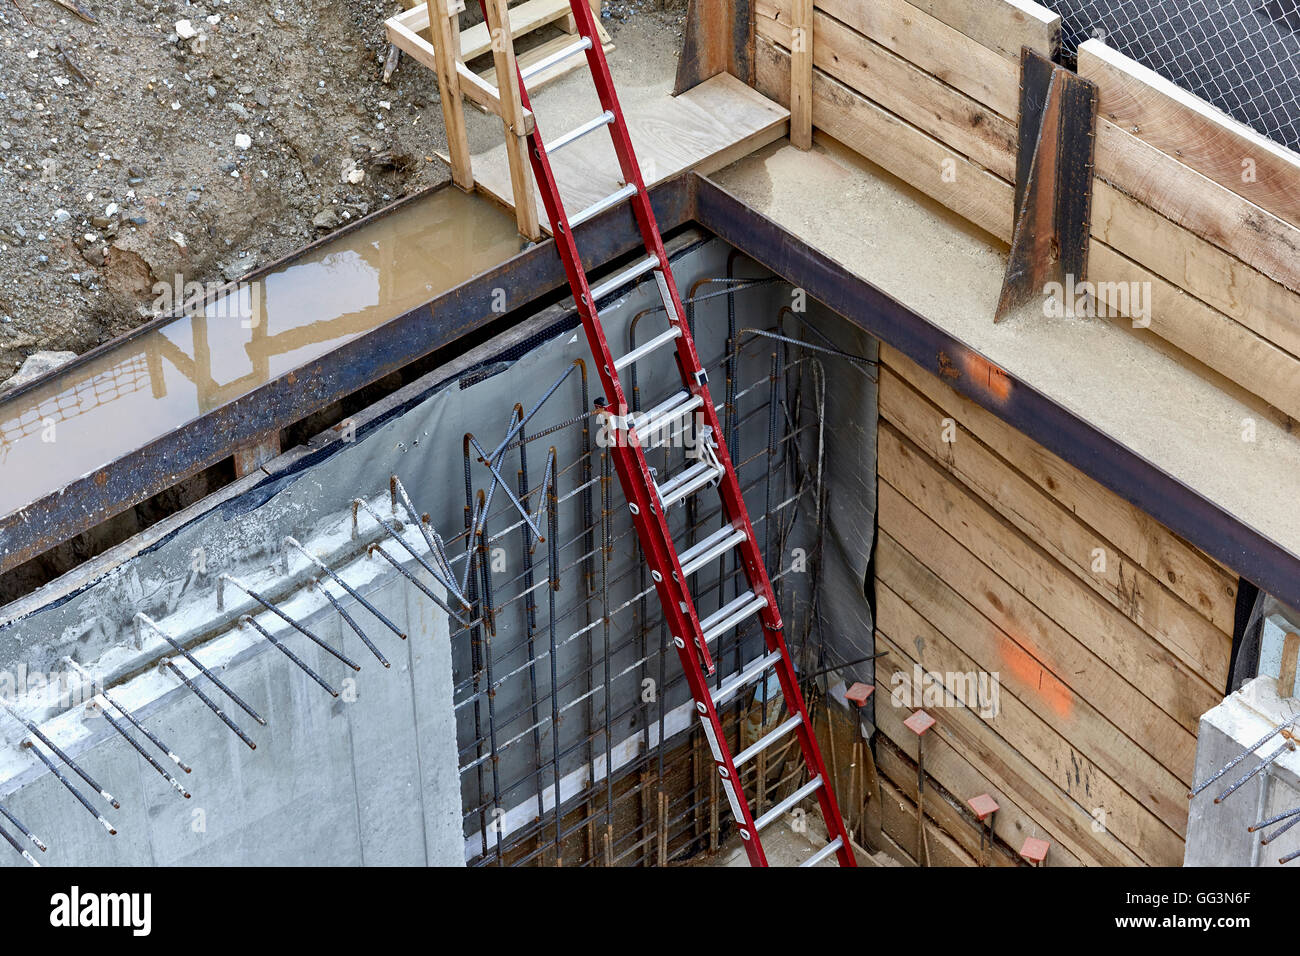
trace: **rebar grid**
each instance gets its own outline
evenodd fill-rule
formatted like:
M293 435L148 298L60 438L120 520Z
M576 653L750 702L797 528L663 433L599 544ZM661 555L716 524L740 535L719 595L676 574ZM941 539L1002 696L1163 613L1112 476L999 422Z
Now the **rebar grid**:
M455 674L454 705L459 716L464 834L477 845L470 865L660 865L700 849L717 849L727 827L711 762L698 755L698 725L678 734L666 729L671 703L686 683L665 628L605 446L591 440L599 409L591 402L585 365L577 360L526 415L518 403L507 420L505 438L491 452L470 435L465 443L465 529L445 543L472 610L450 633L470 665ZM737 329L734 293L754 280L703 280L690 291L694 301L726 294L729 306L726 342L706 369L724 377L723 430L768 561L796 660L808 649L815 615L815 569L801 587L789 588L779 557L801 512L819 528L826 506L822 484L825 377L819 352L861 362L857 357L801 342L783 327L787 316L802 318L785 307L769 329ZM742 768L742 783L760 809L800 783L802 764L784 773L788 742ZM782 698L762 680L724 707L728 737L739 750L748 712L758 711L759 730L782 717ZM722 557L714 573L695 572L690 589L702 617L747 586L735 557ZM762 647L757 626L751 622L718 639L716 684L748 664L744 650ZM673 514L676 541L684 548L720 523L721 505L705 508L693 497ZM567 433L582 450L574 460L560 462L552 444L541 483L529 469L528 452ZM526 424L543 405L567 400L578 402L574 415L531 433ZM518 559L507 576L489 572L494 548L514 545ZM613 756L616 728L625 726L638 751L619 766ZM633 368L629 392L633 412L653 407L664 395L646 396ZM667 444L646 454L663 475L671 473L676 450ZM767 357L768 373L739 382L740 361ZM511 826L499 822L508 809L529 805L531 820ZM506 779L501 761L517 752L533 758ZM475 464L491 471L488 492L474 488ZM556 659L567 649L582 652L562 677ZM557 539L560 514L577 517L576 529ZM561 743L556 727L575 721L583 730ZM576 792L562 791L562 776L583 770ZM725 292L695 296L700 285L731 281ZM556 608L557 590L580 596L562 611ZM634 317L627 348L636 348L637 325L653 308ZM506 490L508 454L516 466L514 491ZM653 695L637 694L632 681L653 681ZM501 709L497 695L514 691L516 706ZM694 418L673 438L693 438ZM522 626L497 630L511 612ZM825 663L820 648L804 670ZM547 614L539 613L539 596L547 594ZM740 448L742 434L751 435L752 448ZM571 376L578 388L560 389ZM694 334L694 303L687 314Z

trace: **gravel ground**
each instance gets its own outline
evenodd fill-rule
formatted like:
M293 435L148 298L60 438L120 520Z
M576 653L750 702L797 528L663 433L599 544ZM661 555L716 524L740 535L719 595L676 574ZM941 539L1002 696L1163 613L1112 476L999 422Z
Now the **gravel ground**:
M389 85L382 82L386 42L382 21L402 7L358 0L208 0L198 3L145 0L0 0L0 382L36 350L83 352L139 325L155 314L154 282L229 281L405 194L449 178L433 151L446 151L436 87L431 73L405 57ZM603 20L620 49L679 42L683 1L609 0ZM96 22L86 22L71 9L80 5Z

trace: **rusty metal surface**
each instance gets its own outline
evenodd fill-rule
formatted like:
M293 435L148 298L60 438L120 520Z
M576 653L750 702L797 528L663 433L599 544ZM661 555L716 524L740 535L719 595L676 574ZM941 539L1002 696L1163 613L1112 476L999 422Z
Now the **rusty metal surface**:
M673 94L678 95L722 72L728 72L750 85L754 83L754 29L753 0L690 0L683 30L683 44L679 59Z
M1059 66L1026 46L1022 51L1019 134L1016 189L1016 223L1001 293L994 315L995 322L1039 296L1049 281L1065 283L1068 276L1078 283L1086 279L1094 164L1097 89L1094 84Z
M1243 523L1215 503L1033 387L995 365L956 338L788 232L708 180L692 172L653 189L655 209L665 230L693 222L791 281L856 325L897 349L965 395L1285 603L1300 607L1300 557ZM278 422L290 422L502 318L483 313L493 289L503 286L533 290L534 302L565 284L558 258L545 242L310 364L204 417L196 426L168 435L16 515L0 518L0 541L28 557L232 453L235 446L267 432ZM640 247L634 224L627 210L616 210L581 227L582 245L590 263L605 263Z
M1273 541L1263 531L1247 526L1219 505L1040 391L997 366L958 339L763 216L712 182L699 180L694 207L699 224L776 273L796 283L812 297L900 351L958 391L1136 506L1245 578L1293 607L1300 607L1300 557Z
M253 389L187 424L136 448L21 509L0 517L0 574L24 562L226 458L237 449L300 420L438 350L497 323L508 325L514 314L503 316L491 310L495 290L507 289L510 301L524 302L515 313L534 312L567 285L560 262L548 240L293 371ZM620 207L592 220L578 229L585 258L594 267L641 248L631 211ZM692 181L679 177L652 190L652 201L666 231L691 220ZM32 385L70 375L93 357L128 347L133 340L172 319L157 320L58 369ZM248 277L247 282L291 263L327 243L325 239ZM335 233L335 239L426 195L427 191ZM8 397L21 395L30 385Z

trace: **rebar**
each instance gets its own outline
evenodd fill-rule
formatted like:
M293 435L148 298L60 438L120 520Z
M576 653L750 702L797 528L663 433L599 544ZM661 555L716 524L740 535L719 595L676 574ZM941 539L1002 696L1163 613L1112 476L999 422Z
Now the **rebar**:
M142 621L161 637L175 650L183 656L204 676L251 717L262 726L267 726L267 721L204 665L186 648L173 638L154 621L142 612L136 614L137 628Z
M46 844L32 833L14 814L2 805L0 805L0 815L3 815L20 833L26 837L42 852L46 852L48 848Z
M336 572L308 550L293 537L289 536L285 540L286 545L293 547L303 554L359 604L391 631L402 640L407 640L407 635L361 594L343 580Z
M308 638L328 653L336 658L354 671L359 671L361 667L343 653L337 650L301 624L260 593L249 588L228 574L222 574L219 578L219 582L228 581Z
M339 692L328 683L316 672L251 616L245 615L239 619L239 627L250 625L279 650L315 682L335 698L340 697Z
M219 706L206 695L170 660L164 660L161 665L173 674L211 710L230 729L252 750L256 750L256 743L249 738Z
M109 703L138 730L157 747L186 774L192 773L192 768L185 763L166 745L134 716L131 711L120 704L105 688L101 688L97 696L101 697ZM83 677L91 681L93 687L97 682L94 677L72 658L65 656L64 661L68 663Z
M47 736L39 728L34 722L21 715L6 701L0 696L0 705L15 720L23 724L29 733L42 743L91 787L107 802L115 809L120 809L120 803L79 765L75 762Z

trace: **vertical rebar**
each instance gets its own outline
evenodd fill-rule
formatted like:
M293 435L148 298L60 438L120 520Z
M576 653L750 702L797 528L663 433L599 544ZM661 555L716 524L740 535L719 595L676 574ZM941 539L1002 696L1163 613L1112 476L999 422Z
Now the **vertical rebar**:
M547 586L550 681L551 723L555 829L554 846L556 866L563 866L561 794L559 694L556 619L556 594L561 588L558 537L558 497L557 488L559 468L555 449L553 445L549 451L550 457L557 460L557 465L544 492L548 497Z
M529 526L521 521L521 558L523 566L523 585L525 596L524 620L528 663L530 708L537 794L538 820L544 815L542 774L543 770L541 751L541 728L536 661L535 637L537 626L537 605L534 591L535 581L533 557L534 537ZM518 481L520 501L529 509L531 500L528 473L526 432L521 422L518 433L519 461ZM522 405L516 404L515 413L522 418L523 412ZM546 492L544 487L541 492L544 499Z
M477 582L474 567L476 553L474 528L478 518L475 502L471 465L471 436L466 433L463 444L464 461L463 465L466 500L464 514L466 546L465 550L467 593L473 625L470 630L471 669L473 700L473 717L475 745L478 813L482 855L486 857L488 853L487 821L485 811L485 783L483 767L481 695L481 633Z

